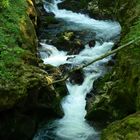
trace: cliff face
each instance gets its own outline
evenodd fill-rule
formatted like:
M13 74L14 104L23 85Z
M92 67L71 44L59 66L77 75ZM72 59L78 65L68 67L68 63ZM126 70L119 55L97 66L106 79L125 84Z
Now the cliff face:
M23 0L13 1L4 5L0 1L0 139L17 139L24 140L31 139L36 129L38 122L45 117L59 116L63 115L59 106L62 96L66 93L64 84L48 87L47 85L49 81L54 79L45 72L43 68L52 70L52 75L57 73L59 75L59 70L53 67L43 65L41 60L37 56L37 52L38 40L36 34L35 28L37 28L37 13L33 3L37 2L39 4L40 1ZM87 118L94 120L104 120L105 118L108 120L124 119L116 122L107 127L103 132L102 137L103 140L117 140L128 139L132 140L139 139L139 122L140 98L140 61L140 43L135 43L116 55L116 62L113 70L102 79L96 82L97 88L95 97L89 105ZM95 16L97 18L106 18L110 17L119 21L122 27L122 35L118 45L121 45L139 36L140 36L140 21L139 17L140 13L140 4L139 0L114 0L116 1L108 0L81 0L81 6L74 10L76 11L80 9L87 10L87 8L91 16ZM128 117L125 117L133 113L136 113ZM75 0L70 0L74 3L75 3Z
M43 117L48 118L56 116L62 116L63 114L60 107L60 101L66 91L64 84L60 85L55 85L55 90L53 86L47 86L49 81L55 79L55 77L50 77L42 68L48 69L37 56L38 39L37 38L35 28L37 28L37 14L33 1L29 0L19 0L17 1L11 1L6 5L0 3L0 51L0 125L0 139L19 139L26 140L31 138L35 131L38 123ZM53 70L51 74L60 74L59 70L53 67L52 68Z

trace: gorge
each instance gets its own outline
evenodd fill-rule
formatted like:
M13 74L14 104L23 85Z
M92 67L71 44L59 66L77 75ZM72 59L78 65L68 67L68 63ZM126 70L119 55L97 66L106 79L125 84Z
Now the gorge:
M55 14L55 19L63 20L64 25L59 27L63 29L65 25L65 32L70 30L71 32L76 31L87 31L91 36L84 42L85 46L83 50L79 54L71 55L67 55L66 51L60 51L55 47L49 44L44 44L45 40L41 43L40 54L45 64L50 64L55 66L59 66L63 64L69 64L69 67L74 67L90 61L91 59L96 58L109 51L113 46L116 41L119 37L121 29L119 23L112 21L100 21L92 19L86 15L78 13L74 13L74 12L63 9L62 10L58 8L57 4L62 2L55 0L51 2L46 2L44 6L46 11ZM92 90L94 81L101 76L103 76L106 71L105 65L112 57L108 57L89 66L84 69L84 80L82 84L72 83L68 80L67 82L68 94L62 101L62 107L64 112L64 116L61 120L56 120L42 128L34 138L34 140L54 139L57 140L98 140L100 132L96 132L85 120L86 110L85 111L86 103L86 95ZM96 41L95 46L89 47L88 42L93 39L102 41ZM94 38L92 37L96 34Z
M47 0L1 0L0 3L0 139L3 140L60 140L140 140L140 87L140 45L139 41L140 33L140 4L139 0L114 0ZM125 49L114 54L99 61L72 73L67 80L51 84L61 79L70 71L79 66L84 65L111 50L113 50L132 41Z

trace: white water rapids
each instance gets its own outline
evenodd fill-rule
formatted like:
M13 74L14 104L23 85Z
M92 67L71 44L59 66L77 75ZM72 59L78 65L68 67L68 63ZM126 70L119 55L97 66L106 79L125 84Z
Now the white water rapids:
M103 64L107 63L112 57L108 57L91 65L85 68L84 69L84 82L80 85L73 85L68 81L66 82L69 93L62 101L62 106L64 113L64 118L57 120L50 124L47 129L41 130L36 135L33 140L97 140L98 132L95 131L93 127L88 124L85 119L86 112L85 108L86 104L86 95L91 91L94 81L98 78L105 73L105 68ZM86 63L102 55L107 52L112 48L114 44L112 38L118 36L120 33L121 27L117 22L111 21L100 21L90 18L84 14L76 13L66 10L62 10L58 9L57 4L61 2L60 0L52 0L52 3L46 2L45 8L47 12L51 12L55 14L55 17L72 23L73 25L78 26L83 29L88 29L92 30L96 33L96 37L101 38L105 41L101 44L97 41L94 48L87 45L85 45L85 49L81 51L78 55L72 56L67 54L67 52L60 51L54 46L43 43L41 43L43 51L40 54L45 64L50 64L55 66L59 66L63 64L71 64L72 66L76 66L81 64ZM49 127L53 128L52 132L49 132ZM74 57L70 59L66 59L69 57Z

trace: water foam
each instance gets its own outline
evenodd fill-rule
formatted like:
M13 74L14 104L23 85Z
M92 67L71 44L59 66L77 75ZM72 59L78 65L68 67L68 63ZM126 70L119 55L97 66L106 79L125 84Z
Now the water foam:
M57 4L63 2L60 0L54 0L53 3L49 3L47 2L44 6L44 7L47 12L51 12L54 13L56 18L59 18L64 20L70 22L77 24L76 26L78 26L80 28L92 29L95 33L96 31L96 36L104 39L104 40L108 40L114 37L118 36L121 30L121 27L118 22L113 21L109 20L103 21L103 20L101 21L93 19L86 15L85 14L77 13L67 10L63 9L59 9L57 5Z

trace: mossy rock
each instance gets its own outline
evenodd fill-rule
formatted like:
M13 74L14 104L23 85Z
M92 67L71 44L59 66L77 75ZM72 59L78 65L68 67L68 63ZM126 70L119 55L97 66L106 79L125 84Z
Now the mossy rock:
M59 22L54 18L56 17L49 15L51 16L47 16L46 19L48 25L51 24L58 24Z
M111 124L104 130L103 131L101 136L101 140L136 140L140 139L140 112L138 112L134 114L127 117L122 120L117 121Z
M1 38L0 39L0 125L0 139L20 139L24 140L31 139L34 133L39 122L42 121L42 118L59 117L63 117L63 112L60 105L61 100L67 92L66 88L64 83L60 84L61 90L55 90L53 86L48 86L49 82L54 80L53 76L48 75L43 66L39 68L41 61L37 56L37 51L38 41L35 30L36 26L36 12L32 1L28 0L29 4L24 0L19 0L17 1L10 1L10 6L2 10L0 16L0 24L1 22L0 34ZM51 74L56 72L56 70L51 72ZM39 115L39 120L37 119Z
M80 52L84 47L83 42L79 39L77 37L75 32L73 31L66 31L64 32L59 33L56 35L56 39L55 37L51 42L52 44L56 46L59 50L68 51L69 54L76 54Z
M118 20L121 24L123 26L128 29L129 27L133 22L139 15L140 9L139 11L140 7L139 4L139 0L130 1L128 0L114 0L116 1L108 0L90 0L90 2L88 4L88 8L87 8L91 16L98 19L109 19L107 18Z
M65 9L70 10L76 12L86 11L86 8L89 0L78 0L80 1L74 0L67 0L63 1L63 2L58 4L58 7L61 9Z
M91 98L87 106L87 113L86 118L89 120L96 122L103 122L105 123L112 120L113 119L112 117L112 113L111 115L112 108L109 108L110 99L108 95L103 94L101 95L96 95L96 96Z
M87 7L89 15L94 18L97 19L111 19L115 18L115 17L112 11L113 11L113 8L112 8L114 5L116 3L109 0L102 1L100 0L93 0L95 1L91 1L89 2Z

